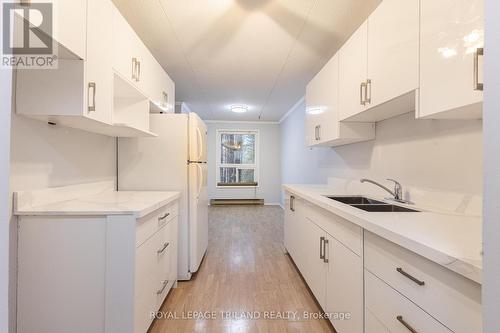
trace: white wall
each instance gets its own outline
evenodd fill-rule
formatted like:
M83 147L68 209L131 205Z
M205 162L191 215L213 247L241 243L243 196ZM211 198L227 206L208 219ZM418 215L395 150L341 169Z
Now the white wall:
M0 332L8 332L9 322L9 233L9 226L8 222L10 217L10 210L9 175L10 145L10 114L7 110L11 110L12 74L11 70L2 69L0 72L1 77L0 80L1 84L0 88L0 122L1 126L0 135Z
M280 168L281 148L280 126L276 123L262 123L208 122L208 191L209 199L222 198L231 198L246 199L251 198L264 199L266 204L278 204L280 201L281 172ZM230 129L259 130L259 186L256 188L217 188L216 183L216 144L217 142L216 131L220 129Z
M486 18L485 35L485 75L484 108L483 114L484 118L484 190L484 222L483 231L484 253L483 288L483 307L484 333L495 333L500 332L500 317L498 313L500 306L500 206L499 202L500 192L500 102L498 95L500 88L500 2L496 0L486 0L485 5Z
M12 110L11 123L10 192L8 197L12 199L12 192L19 190L36 189L82 183L106 180L115 180L115 162L116 158L115 149L115 138L108 137L68 128L56 126L51 126L43 122L26 118L15 114L15 104ZM15 313L17 244L17 219L12 216L11 204L8 209L10 224L10 305L10 332L15 332ZM2 101L4 91L2 85Z
M482 124L481 120L461 121L437 120L415 120L413 112L376 123L376 140L333 148L315 148L311 151L304 147L304 117L305 104L301 103L282 123L282 183L326 183L328 177L355 179L366 177L382 180L393 177L407 186L482 195Z

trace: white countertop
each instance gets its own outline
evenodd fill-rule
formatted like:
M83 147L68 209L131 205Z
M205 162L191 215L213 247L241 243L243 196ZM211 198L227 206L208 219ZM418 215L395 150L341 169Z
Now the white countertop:
M180 192L148 191L114 191L109 189L105 189L96 193L86 193L82 191L80 195L68 189L64 190L66 194L70 193L66 198L68 200L63 200L60 193L54 193L59 190L50 189L46 191L17 192L15 200L15 214L18 215L90 215L132 215L138 219L146 215L180 197ZM43 200L38 198L44 195L49 195L53 197L53 200Z
M357 225L445 267L479 283L482 283L482 218L477 216L469 216L451 213L425 211L424 207L410 206L422 212L367 212L333 200L324 195L358 195L362 193L343 193L335 190L325 185L283 185L285 190L318 206L348 220ZM371 196L367 196L378 200L382 199Z

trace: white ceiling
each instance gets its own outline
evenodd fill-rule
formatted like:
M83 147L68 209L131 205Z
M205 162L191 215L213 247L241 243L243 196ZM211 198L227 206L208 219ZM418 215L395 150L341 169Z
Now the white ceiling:
M312 78L377 5L381 0L113 0L116 5L157 59L176 83L176 100L186 102L190 109L205 119L218 120L250 120L277 121L304 95L307 82ZM230 104L247 104L250 110L243 114L236 114L229 111Z

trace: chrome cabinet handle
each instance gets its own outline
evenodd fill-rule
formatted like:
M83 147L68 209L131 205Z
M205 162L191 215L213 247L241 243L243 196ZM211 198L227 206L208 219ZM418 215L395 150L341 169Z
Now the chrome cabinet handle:
M162 225L162 221L166 219L170 214L168 211L167 214L166 212L163 216L159 216L158 219L158 225L161 226L165 224L163 223Z
M479 56L483 56L484 54L484 48L477 48L474 54L473 69L473 89L477 91L482 91L484 87L484 84L479 82Z
M320 255L319 254L320 259L321 259L325 260L324 259L325 256L323 250L324 252L324 245L325 237L320 237L320 247L319 251Z
M401 315L399 315L395 318L404 326L412 333L419 333L414 329L405 321Z
M321 125L317 125L317 133L318 131L317 140L320 141L321 139Z
M366 104L370 104L371 102L371 89L372 83L371 79L367 79L365 86L365 98L364 103Z
M329 258L327 258L326 253L326 248L329 242L329 240L325 238L323 242L323 260L326 264L327 263L329 262Z
M157 254L159 254L163 253L168 246L169 246L169 242L166 242L161 249L157 250Z
M294 212L295 211L294 204L295 197L293 195L291 196L290 197L290 210Z
M366 96L366 91L364 94L363 92L363 88L365 88L365 92L366 90L366 83L364 82L363 81L360 85L360 105L364 106L366 103L364 97Z
M420 286L426 285L425 284L425 282L418 279L414 277L408 273L404 271L401 267L399 267L395 270L407 278L411 280Z
M159 222L160 221L163 220L169 216L171 214L168 212L163 215L164 216L158 217Z
M167 280L163 280L162 283L162 287L158 290L157 290L156 294L159 295L161 295L165 289L168 284L169 281Z
M132 60L132 79L133 81L137 81L136 73L137 65L137 58L133 57Z
M87 100L88 110L89 112L94 111L95 111L96 105L96 97L95 99L96 93L96 83L94 82L89 82L88 85L88 91ZM92 106L90 103L90 91L92 88Z

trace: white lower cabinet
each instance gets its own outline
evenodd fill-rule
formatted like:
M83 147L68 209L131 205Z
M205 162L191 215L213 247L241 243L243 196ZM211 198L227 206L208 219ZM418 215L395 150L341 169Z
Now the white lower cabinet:
M19 216L18 240L17 333L89 333L146 333L153 320L152 314L159 309L177 278L177 247L178 201L174 201L139 219L131 215L87 216L58 215L50 216Z
M176 219L175 221L170 221L159 230L143 244L137 248L136 253L135 284L135 312L134 332L146 332L153 320L151 313L158 311L171 287L175 281L172 277L172 251L173 243L172 236L173 224L177 223Z
M433 317L455 333L482 332L481 295L481 286L476 283L414 253L369 232L365 232L364 252L365 268Z
M286 198L285 227L285 246L318 302L325 312L329 313L333 325L338 333L361 333L363 329L363 267L362 258L343 244L357 244L351 239L346 239L345 235L357 235L350 230L342 230L346 227L340 223L335 215L331 214L327 222L323 220L318 222L310 218L319 217L312 212L313 207L302 199L289 194ZM338 230L337 238L327 232L323 227L326 222L332 224L331 230ZM357 233L358 237L362 237L362 233Z
M480 285L442 266L366 230L294 194L286 193L285 231L285 247L323 310L332 317L331 322L338 333L379 333L392 332L459 333L482 332L481 292Z
M385 327L387 332L398 333L420 332L431 333L450 333L451 331L436 320L405 297L393 289L368 271L365 271L365 305L367 310L370 314L370 320L367 320L366 333L380 333L379 327Z
M333 314L339 318L331 321L337 332L363 332L363 265L362 258L357 255L334 238L328 235L327 244L327 251L328 268L326 284L326 307L323 309L328 313Z
M324 254L325 252L326 233L322 229L315 225L312 221L306 219L299 222L300 224L300 242L298 244L306 259L303 266L299 267L303 276L312 292L324 310L326 303L326 282L328 265L326 263Z

